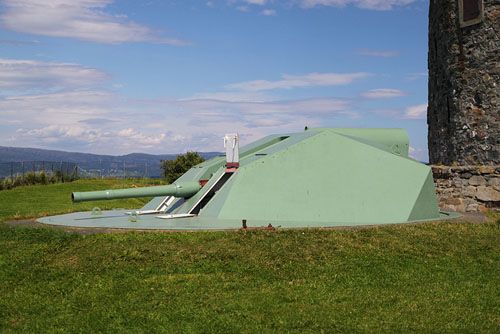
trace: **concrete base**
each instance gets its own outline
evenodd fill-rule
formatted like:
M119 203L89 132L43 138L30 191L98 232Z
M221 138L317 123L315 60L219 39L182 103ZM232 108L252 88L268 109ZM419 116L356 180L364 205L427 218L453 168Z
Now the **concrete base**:
M231 230L240 229L244 226L242 220L225 220L213 218L199 217L201 216L170 219L158 219L156 215L141 215L137 217L132 217L126 214L131 210L112 210L110 211L103 211L101 216L92 216L90 212L83 212L40 218L36 221L43 224L84 228L124 229L147 230L185 230L189 231L202 230ZM367 224L361 224L337 222L310 222L288 221L269 221L247 220L246 223L247 228L253 229L258 228L317 228L322 227L326 228L335 227L362 226ZM427 221L450 220L462 216L456 213L444 212L440 212L440 219L425 220ZM407 222L377 222L369 225L381 225L407 223L412 223L417 221L409 221Z

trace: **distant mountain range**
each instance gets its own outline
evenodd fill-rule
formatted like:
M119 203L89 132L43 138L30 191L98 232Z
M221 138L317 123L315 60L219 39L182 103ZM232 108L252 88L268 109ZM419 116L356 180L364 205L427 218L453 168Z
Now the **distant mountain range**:
M0 169L0 176L5 177L8 175L1 175L7 173L10 175L10 162L15 162L16 170L18 170L21 162L27 162L26 170L30 170L33 161L40 162L63 162L74 163L82 170L90 174L106 176L139 176L160 177L162 173L160 160L171 160L176 158L177 154L167 154L155 155L139 153L134 153L120 156L102 155L61 151L30 148L8 147L0 146L0 165L4 166ZM199 154L207 160L221 154L220 152L199 152ZM45 168L50 165L48 163L44 164ZM2 173L1 170L8 171Z

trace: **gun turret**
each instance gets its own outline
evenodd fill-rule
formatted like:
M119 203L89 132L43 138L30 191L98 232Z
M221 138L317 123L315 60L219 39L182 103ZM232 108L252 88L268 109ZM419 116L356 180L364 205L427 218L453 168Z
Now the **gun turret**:
M120 189L99 191L81 192L72 192L72 201L77 202L103 200L121 199L126 198L154 197L161 196L170 196L188 198L197 193L201 188L200 182L180 182L162 186L157 186L136 188Z
M73 202L136 197L155 197L138 210L111 210L102 211L96 207L89 216L81 212L38 219L42 223L80 227L124 228L179 230L219 230L266 226L278 226L282 228L327 227L411 223L420 221L449 220L459 215L439 212L431 168L408 157L409 147L409 136L403 129L360 129L340 128L308 129L304 132L294 133L274 134L247 145L240 152L237 133L226 135L224 139L226 153L193 167L171 185L140 188L72 193Z

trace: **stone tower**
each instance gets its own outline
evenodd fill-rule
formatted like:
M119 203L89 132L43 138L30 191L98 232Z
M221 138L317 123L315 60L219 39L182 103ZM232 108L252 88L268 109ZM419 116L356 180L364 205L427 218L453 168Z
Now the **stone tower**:
M430 0L429 19L429 52L428 57L429 79L428 134L429 156L431 164L458 165L500 165L500 0Z

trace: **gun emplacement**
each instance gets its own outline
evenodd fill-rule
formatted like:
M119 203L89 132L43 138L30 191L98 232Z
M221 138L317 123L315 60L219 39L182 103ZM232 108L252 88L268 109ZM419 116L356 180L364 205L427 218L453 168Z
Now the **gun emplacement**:
M188 198L197 193L202 188L199 182L193 181L195 182L179 182L168 185L147 187L120 189L99 191L79 192L72 192L72 201L75 202L119 199L128 198L152 197L163 196L170 196Z

